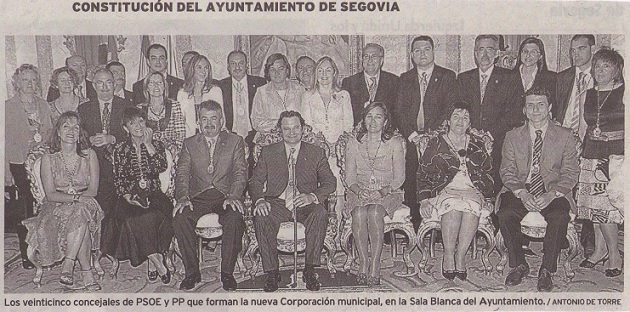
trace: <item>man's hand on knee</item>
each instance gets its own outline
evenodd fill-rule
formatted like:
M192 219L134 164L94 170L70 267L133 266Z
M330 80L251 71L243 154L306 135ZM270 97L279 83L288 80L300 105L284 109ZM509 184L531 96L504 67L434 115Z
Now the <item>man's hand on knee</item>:
M173 216L182 211L185 207L189 207L191 211L193 210L193 206L190 200L186 197L184 197L184 198L178 201L173 210Z
M242 214L244 214L244 206L242 202L240 200L236 199L226 199L223 203L223 209L226 210L228 206L230 206L232 210L240 212Z
M254 216L258 215L262 216L266 216L268 215L271 208L271 207L270 203L266 201L267 200L260 198L256 203L256 205L254 211Z

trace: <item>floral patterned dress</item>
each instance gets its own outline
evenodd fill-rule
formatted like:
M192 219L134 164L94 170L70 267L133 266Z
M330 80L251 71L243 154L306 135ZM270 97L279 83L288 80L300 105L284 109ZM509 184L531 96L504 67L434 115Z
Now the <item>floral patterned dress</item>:
M64 259L67 246L67 236L80 227L87 225L91 242L92 250L100 250L101 224L104 214L99 204L93 198L87 203L76 202L72 203L62 203L50 201L46 197L38 215L23 221L28 231L26 242L38 252L39 260L43 266L48 266ZM73 176L66 171L60 151L50 155L50 160L55 189L60 192L71 193L71 189L81 192L89 187L90 181L90 156L81 157Z

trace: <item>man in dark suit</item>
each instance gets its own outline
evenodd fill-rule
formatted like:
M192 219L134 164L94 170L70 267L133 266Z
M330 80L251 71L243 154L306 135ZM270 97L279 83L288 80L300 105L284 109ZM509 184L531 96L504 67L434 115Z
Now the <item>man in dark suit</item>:
M219 85L222 90L226 121L225 122L227 129L234 132L244 138L248 144L252 143L254 132L249 117L251 112L254 95L259 87L265 85L266 81L264 78L247 74L248 65L246 55L241 51L231 51L227 57L229 77L223 79L219 81Z
M500 172L506 191L501 194L501 202L498 212L500 230L505 240L509 255L509 265L512 269L504 282L509 286L518 285L529 272L529 266L525 259L521 242L521 221L529 212L539 212L544 218L547 224L543 245L544 254L538 276L538 283L537 287L539 291L551 291L553 284L551 276L557 269L558 256L566 241L567 226L570 220L569 211L574 204L572 198L572 189L578 181L579 169L577 159L576 142L570 130L556 125L550 121L549 114L551 108L549 92L541 87L534 87L525 93L526 101L523 111L528 120L527 124L507 132L502 152L503 155Z
M155 72L159 72L165 75L168 86L168 99L176 100L178 91L182 88L184 81L176 77L166 74L168 61L166 48L160 44L152 44L147 49L145 56L151 73ZM133 89L133 103L137 105L145 102L146 100L144 92L144 79L142 79L133 84L132 91Z
M318 291L321 285L313 268L320 265L320 255L323 247L327 224L327 212L322 204L328 195L336 190L336 179L333 175L324 152L321 148L301 141L304 119L297 111L285 111L280 114L278 125L284 138L282 142L263 147L249 184L249 190L254 206L254 223L264 270L267 274L264 290L268 292L276 291L280 280L277 245L277 236L281 222L293 220L293 210L296 209L296 220L304 224L306 235L305 267L302 276L308 290Z
M101 228L101 251L107 255L114 255L117 243L118 228L112 215L117 198L114 183L114 177L111 159L111 153L116 142L122 142L126 136L121 124L123 111L130 103L114 95L114 77L110 70L103 68L96 71L94 75L94 82L97 98L78 106L78 112L82 120L82 127L86 132L98 158L99 164L99 188L96 198L105 214Z
M87 73L87 66L86 61L84 57L79 55L74 55L66 58L65 63L66 66L74 70L77 74L78 80L76 84L75 94L81 98L83 102L90 100L96 99L96 92L92 83L92 82L86 79ZM51 85L49 88L47 96L47 101L51 102L57 99L60 95L59 90L55 87Z
M577 34L572 37L570 51L572 66L557 74L557 87L555 105L552 111L552 115L554 119L561 123L563 127L571 129L578 134L583 142L587 129L587 125L584 116L584 103L586 96L586 91L594 86L594 80L591 75L591 59L596 49L595 44L595 37L591 34ZM585 248L584 252L587 257L593 252L595 241L593 223L589 220L580 220L582 223L582 231L580 237L581 245Z
M403 135L411 143L417 143L420 137L419 133L432 129L438 128L445 119L444 115L448 105L454 103L458 97L456 76L454 72L434 64L434 43L432 38L428 36L420 36L413 39L411 46L411 52L414 68L402 74L400 78L399 94L394 113L399 129ZM418 154L415 145L409 144L406 155L406 176L403 188L405 192L405 202L412 207L417 207L416 192L416 174L418 167ZM412 219L419 221L420 214L418 209L412 209Z
M114 88L114 95L126 100L131 104L132 98L133 93L125 88L126 82L126 72L125 68L123 64L117 61L111 61L106 65L106 69L110 70L113 74L115 83Z
M363 49L362 58L363 71L352 76L345 78L342 83L342 89L348 91L350 95L355 125L361 122L361 115L365 106L371 102L381 102L385 103L391 113L397 100L398 92L399 78L394 74L381 70L384 60L384 48L378 44L372 43L367 43ZM393 125L397 127L395 118Z
M196 243L195 226L200 217L209 213L219 214L219 222L222 226L221 279L225 291L233 291L238 287L233 273L238 254L242 247L242 238L245 228L243 217L243 195L247 182L247 170L244 143L240 136L222 130L223 124L221 105L214 101L210 100L200 103L198 124L201 132L185 140L178 161L175 182L175 197L177 201L173 223L174 232L181 250L186 276L179 286L181 290L192 290L201 279L199 268L199 261L195 247Z
M552 112L552 116L561 123L563 127L569 128L578 133L583 141L587 126L584 117L584 102L586 95L586 90L593 87L594 81L591 75L591 59L596 49L594 35L579 34L574 36L571 41L570 53L572 66L559 73L557 77L557 88L556 105Z
M494 65L499 46L499 38L494 35L478 35L475 40L475 48L474 55L477 68L459 74L458 79L460 98L471 106L470 118L472 128L488 130L494 138L494 148L492 153L495 183L495 191L499 191L501 187L498 173L501 157L501 148L506 132L522 123L523 118L516 96L520 82L515 80L516 75L511 75L509 70Z
M296 73L296 78L300 83L307 91L312 89L315 85L315 72L316 62L308 56L304 55L298 58L295 65Z

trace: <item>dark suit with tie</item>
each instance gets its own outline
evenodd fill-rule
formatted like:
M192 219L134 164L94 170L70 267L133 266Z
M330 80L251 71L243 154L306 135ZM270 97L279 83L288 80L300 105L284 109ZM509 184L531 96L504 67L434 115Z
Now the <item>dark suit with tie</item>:
M219 85L222 91L223 96L224 110L226 120L225 121L225 125L228 130L232 131L232 129L234 118L234 107L232 91L232 87L233 81L231 76L219 81ZM248 104L249 111L251 112L252 108L253 99L258 87L264 86L267 82L264 78L256 76L247 75Z
M166 81L168 85L168 98L169 98L175 101L177 98L177 94L179 90L183 87L184 81L176 77L170 75L166 75ZM133 92L133 104L137 105L145 103L146 99L144 93L144 80L146 79L142 79L134 83L132 88Z
M401 75L400 80L399 93L394 112L394 119L397 120L399 130L406 139L415 131L435 129L444 121L447 107L458 99L457 82L455 73L445 68L435 65L428 80L423 104L424 122L424 129L418 129L417 121L420 107L421 97L420 83L416 66ZM413 206L417 204L416 195L416 174L418 167L418 156L416 148L408 148L406 155L406 176L403 188L405 192L405 202ZM415 219L420 216L417 209L411 209Z
M345 78L342 83L342 89L348 91L350 95L355 125L361 122L361 116L366 102L370 102L370 96L368 86L365 80L365 76L364 72L360 72L352 76ZM391 73L381 70L375 95L374 102L384 102L386 105L392 114L398 96L399 82L399 77ZM395 119L393 125L396 126Z
M577 183L579 171L577 159L576 143L571 131L556 125L550 121L542 142L539 170L546 191L564 194L566 196L556 198L540 212L548 223L543 243L544 252L542 266L552 273L556 271L558 256L566 236L568 222L570 221L569 211L574 205L572 198L572 189ZM501 177L507 192L501 194L501 203L497 213L501 232L505 240L509 255L509 265L513 268L525 263L520 230L521 221L528 212L521 200L515 197L514 191L527 189L526 183L532 167L532 153L533 145L528 124L507 132L502 152L503 156L500 171Z
M518 106L519 102L517 98L518 86L522 83L513 76L510 70L495 66L491 74L488 78L482 103L481 96L479 69L477 68L459 74L458 80L460 99L468 103L471 109L470 114L471 127L486 130L492 134L494 140L492 156L493 160L493 176L495 180L495 191L498 192L501 187L498 171L500 165L501 155L501 148L506 132L514 127L522 124L524 119L522 111L522 107Z
M278 270L277 234L281 223L292 219L292 212L285 207L285 201L279 198L287 188L289 180L288 157L284 142L281 142L263 147L249 184L249 190L253 204L263 198L271 204L271 210L267 216L258 215L254 217L256 235L260 248L264 271L269 272ZM306 249L305 262L306 266L318 266L326 232L328 218L326 209L322 205L327 196L336 190L336 179L333 175L323 149L301 141L301 145L296 158L295 169L296 189L301 194L313 193L317 197L319 204L313 203L307 206L296 208L297 221L303 223L306 229Z
M133 98L133 93L130 91L126 89L123 89L124 99L127 101L131 104L132 104Z
M118 227L113 218L112 214L116 205L117 197L114 182L114 178L113 167L111 157L113 146L103 146L101 147L94 147L99 163L99 187L96 199L98 201L105 213L105 217L102 222L101 239L101 251L105 254L114 255L116 250L118 233ZM103 132L102 117L102 112L100 108L98 99L93 99L78 106L78 112L81 117L81 127L87 134L90 137ZM132 104L115 95L111 101L109 128L108 134L112 135L116 138L116 142L122 142L127 138L121 124L123 111Z
M567 108L571 99L572 92L574 92L574 87L576 83L576 67L570 67L557 74L556 87L556 93L554 105L552 108L552 117L556 120L562 124L563 123Z
M88 80L85 80L86 84L86 90L84 90L87 100L93 100L97 99L97 94L92 82ZM59 98L60 94L58 88L55 87L51 85L48 90L47 98L47 102L51 102Z
M197 222L204 214L215 213L219 215L219 222L222 226L223 234L222 239L221 272L232 274L234 269L238 254L242 247L242 238L245 228L243 216L229 207L224 210L222 204L227 199L236 199L241 200L247 183L247 169L245 159L245 151L243 139L239 136L222 130L217 137L212 158L209 154L209 148L204 135L200 133L184 140L183 146L178 160L175 181L175 196L178 202L188 198L194 206L192 210L186 208L173 217L173 228L181 251L187 277L199 272L199 262L195 247L196 243L195 228Z

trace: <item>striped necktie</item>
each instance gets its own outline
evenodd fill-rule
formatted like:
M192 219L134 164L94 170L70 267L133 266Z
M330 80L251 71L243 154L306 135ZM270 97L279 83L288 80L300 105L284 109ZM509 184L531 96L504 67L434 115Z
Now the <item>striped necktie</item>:
M575 133L579 133L580 117L582 98L583 100L582 94L585 90L585 76L586 76L584 72L580 72L578 78L576 88L576 99L571 118L570 127Z
M530 169L532 173L528 189L529 193L537 197L544 193L544 186L543 179L540 173L540 162L542 150L542 130L536 130L536 137L534 143L534 147L532 164L532 168Z
M291 147L288 159L288 164L289 180L285 194L285 207L290 210L294 210L293 200L297 194L294 193L295 189L295 172L294 174L295 155L296 149Z

